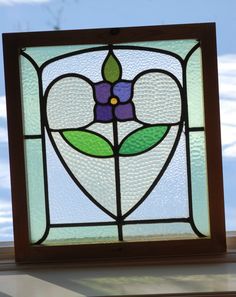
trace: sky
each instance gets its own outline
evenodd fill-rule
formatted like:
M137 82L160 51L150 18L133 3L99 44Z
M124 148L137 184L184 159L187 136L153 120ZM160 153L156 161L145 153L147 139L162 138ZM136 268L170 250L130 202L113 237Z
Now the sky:
M34 0L0 0L0 32L19 32L52 30L57 27L67 30L72 29L137 26L210 22L216 22L217 32L217 42L220 98L222 141L226 218L227 230L236 230L236 201L234 196L236 192L236 89L236 19L235 15L236 7L236 0L230 0L122 0L118 1L110 0ZM6 118L4 80L2 50L2 45L0 45L0 240L12 240L10 193L10 184L8 160Z

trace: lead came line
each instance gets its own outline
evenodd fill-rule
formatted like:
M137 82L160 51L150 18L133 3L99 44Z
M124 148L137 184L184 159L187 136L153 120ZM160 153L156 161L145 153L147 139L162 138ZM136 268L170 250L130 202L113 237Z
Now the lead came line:
M119 150L118 135L118 131L117 122L115 119L113 122L113 127L114 147L114 156L115 174L116 190L116 194L117 214L117 221L118 233L118 237L120 241L123 241L123 237L122 220L121 201L120 182L120 173L119 154Z

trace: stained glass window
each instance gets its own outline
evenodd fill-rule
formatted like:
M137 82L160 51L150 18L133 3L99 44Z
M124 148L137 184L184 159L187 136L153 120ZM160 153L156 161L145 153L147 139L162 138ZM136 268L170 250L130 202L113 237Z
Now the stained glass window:
M137 41L100 42L96 38L93 43L80 43L72 45L46 44L20 47L18 55L22 113L22 122L28 233L28 243L32 246L42 246L125 243L129 242L199 240L212 238L209 207L209 192L206 137L206 126L204 102L203 49L200 39L196 38L178 38Z

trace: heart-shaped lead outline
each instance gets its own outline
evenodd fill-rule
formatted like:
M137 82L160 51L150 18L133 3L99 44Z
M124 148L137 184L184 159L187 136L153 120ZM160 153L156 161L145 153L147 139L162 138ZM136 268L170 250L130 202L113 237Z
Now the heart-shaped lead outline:
M183 128L183 113L182 115L183 109L183 91L179 81L174 75L164 70L160 69L155 69L154 72L164 73L170 76L176 83L178 87L180 92L181 106L181 114L178 131L171 150L161 170L143 197L129 209L126 213L122 215L122 219L124 219L130 214L145 200L156 185L164 173L168 166L174 154L178 144ZM91 195L81 184L74 175L66 163L59 151L51 133L51 129L49 128L48 119L46 115L46 123L45 128L46 126L47 133L55 151L64 167L72 179L84 194L97 206L107 214L114 219L117 219L117 216L112 213L108 210ZM54 83L59 80L59 76L53 83L51 82L47 88L44 96L45 98L45 108L44 112L47 116L47 98L50 90ZM76 76L81 77L79 74L71 73L70 74L62 75L64 77L72 76ZM146 73L150 71L144 71ZM92 48L90 51L93 52ZM150 49L151 53L153 51ZM141 76L139 74L137 77ZM89 83L91 81L87 80ZM96 51L99 49L95 49ZM168 55L167 53L164 54ZM165 51L159 51L164 52Z

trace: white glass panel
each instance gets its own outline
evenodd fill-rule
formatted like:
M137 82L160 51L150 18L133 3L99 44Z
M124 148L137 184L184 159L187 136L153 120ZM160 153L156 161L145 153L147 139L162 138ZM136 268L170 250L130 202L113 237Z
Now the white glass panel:
M152 191L146 200L132 213L127 217L127 220L155 219L178 218L185 218L189 217L188 200L187 174L186 169L186 156L185 141L185 137L186 136L182 135L175 153L168 167L159 182L156 186Z

